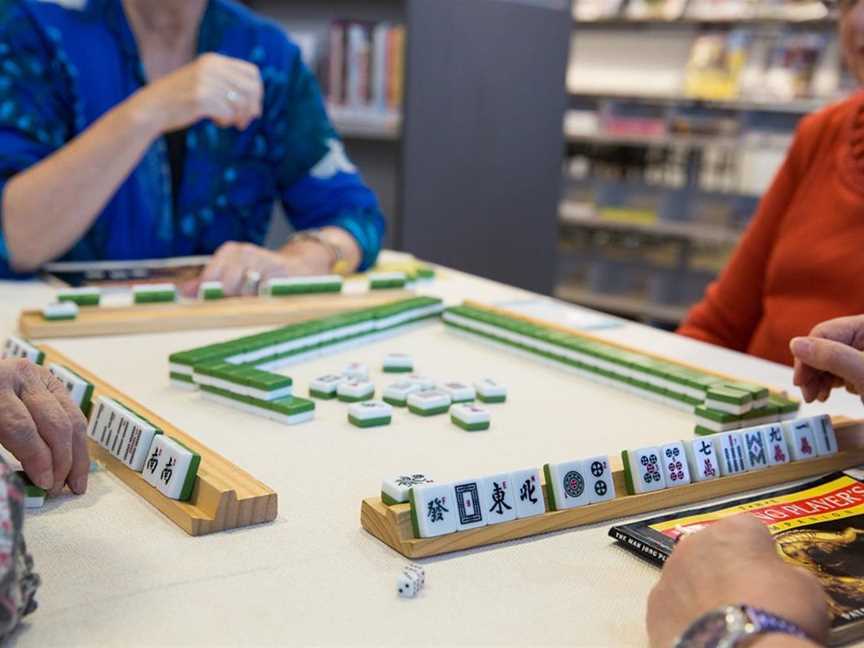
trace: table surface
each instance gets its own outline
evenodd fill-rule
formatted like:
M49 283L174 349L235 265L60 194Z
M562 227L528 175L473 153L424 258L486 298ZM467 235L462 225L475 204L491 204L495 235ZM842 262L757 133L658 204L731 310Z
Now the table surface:
M345 422L345 404L321 403L314 422L289 428L205 401L198 394L171 388L167 380L168 353L237 336L253 329L51 341L57 348L262 480L279 492L279 517L271 524L196 538L189 537L106 471L93 473L86 497L61 496L26 518L26 536L43 580L38 609L15 639L17 646L82 645L544 645L645 646L644 603L660 572L613 544L608 537L608 523L421 561L427 569L427 587L417 600L401 600L395 594L395 580L406 560L362 530L359 521L360 501L379 492L381 478L407 470L425 472L442 480L477 476L689 437L692 417L609 388L594 385L554 366L463 337L436 322L396 337L286 369L302 390L310 378L355 360L369 363L379 390L389 381L378 371L385 352L403 351L413 354L419 372L441 379L474 380L488 375L509 385L511 401L493 409L493 429L484 433L463 433L441 417L429 421L398 411L391 427L360 431ZM654 352L792 390L790 369L639 325L627 323L596 334ZM493 304L532 296L528 293L449 270L423 291L456 303L466 298ZM35 282L23 284L0 283L0 335L12 333L20 308L45 306L55 290ZM826 406L805 406L804 412L862 416L860 400L840 393Z

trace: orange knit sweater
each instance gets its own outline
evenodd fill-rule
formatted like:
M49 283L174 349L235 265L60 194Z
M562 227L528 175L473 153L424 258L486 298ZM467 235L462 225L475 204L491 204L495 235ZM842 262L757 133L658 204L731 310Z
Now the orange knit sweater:
M787 158L746 231L727 268L708 289L702 301L691 310L678 333L784 364L793 363L788 345L791 338L808 333L817 323L840 316L864 313L864 91L802 120Z

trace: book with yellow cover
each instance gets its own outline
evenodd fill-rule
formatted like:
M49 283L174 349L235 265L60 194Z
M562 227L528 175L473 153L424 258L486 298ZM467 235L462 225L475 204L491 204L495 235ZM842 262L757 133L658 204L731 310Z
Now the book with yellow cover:
M662 564L671 553L678 539L685 535L695 533L720 519L745 512L753 515L767 526L775 538L779 555L789 564L807 569L815 574L825 588L832 617L830 644L836 645L864 636L864 469L849 469L794 487L705 507L652 518L635 523L613 527L608 533L625 548L657 564Z

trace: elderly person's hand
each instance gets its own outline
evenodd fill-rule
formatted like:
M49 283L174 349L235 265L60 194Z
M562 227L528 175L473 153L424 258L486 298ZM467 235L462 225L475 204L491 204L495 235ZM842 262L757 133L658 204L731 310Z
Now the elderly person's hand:
M647 628L653 648L670 648L691 623L707 612L723 606L745 604L772 613L796 624L815 641L823 642L827 635L829 621L825 595L817 578L802 569L791 567L779 557L774 540L763 524L751 515L739 515L717 522L690 536L685 536L675 548L664 566L661 578L650 594L647 607ZM768 634L747 645L800 647L813 646L811 642L789 636Z
M56 494L67 484L74 493L83 494L86 490L90 463L86 441L86 420L79 408L70 399L63 384L49 371L26 360L0 360L0 443L20 461L25 472L35 484Z
M851 316L829 320L814 327L809 336L796 338L791 341L790 348L795 358L794 383L801 388L804 399L809 403L815 400L826 401L832 389L845 386L848 391L864 397L864 316Z

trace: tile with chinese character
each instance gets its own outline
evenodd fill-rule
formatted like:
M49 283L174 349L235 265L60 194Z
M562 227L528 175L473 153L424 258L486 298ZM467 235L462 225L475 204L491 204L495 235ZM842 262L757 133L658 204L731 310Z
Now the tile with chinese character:
M692 480L697 482L711 480L720 476L720 469L717 455L715 451L714 445L710 437L703 437L701 438L691 439L685 442L684 446L688 461L688 465Z
M539 468L532 468L513 472L510 475L510 480L515 490L515 497L517 518L525 518L543 514L546 510Z
M486 522L490 525L515 520L517 515L516 504L516 498L518 494L515 489L509 473L504 473L487 477L481 480L481 503Z
M155 437L149 451L142 473L145 480L169 498L183 501L188 500L192 493L201 457L167 435L161 434Z
M660 452L664 477L668 488L686 485L691 483L691 477L689 468L683 443L679 442L674 442L661 447Z
M791 459L791 457L785 433L781 423L772 423L762 427L762 434L765 441L768 463L772 466L788 463Z
M787 421L782 424L785 430L790 449L791 455L793 461L799 461L811 459L817 457L817 449L815 432L811 424L811 419L799 419L791 421Z
M589 501L587 471L583 461L571 461L557 464L545 464L544 470L549 498L549 510L563 510L587 505Z
M419 538L431 538L455 532L457 528L457 512L453 484L427 484L411 487L410 494L412 524L415 536Z
M410 489L415 486L431 484L435 481L421 473L405 473L383 481L381 491L381 497L383 502L389 506L402 503L407 503L409 500Z

